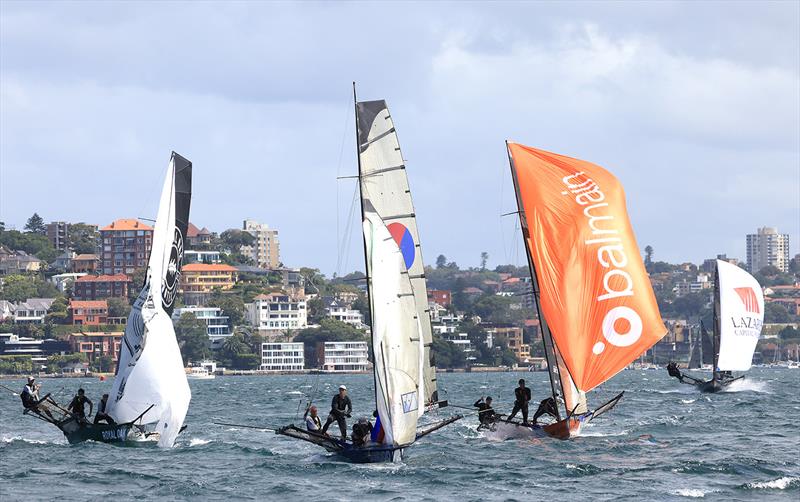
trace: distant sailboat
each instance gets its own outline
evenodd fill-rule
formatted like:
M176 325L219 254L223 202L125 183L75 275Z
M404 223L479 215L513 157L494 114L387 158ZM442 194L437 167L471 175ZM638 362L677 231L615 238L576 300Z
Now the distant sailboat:
M190 161L173 152L169 164L161 196L144 286L136 300L127 321L112 391L109 396L106 413L117 423L93 423L80 419L56 402L49 394L41 400L41 404L25 411L40 419L57 426L71 444L89 440L120 444L144 440L158 440L159 446L171 447L182 428L191 396L180 351L171 320L178 289L190 208L192 168Z
M350 441L304 430L293 425L280 428L277 433L314 443L353 462L373 462L400 461L405 448L421 437L461 418L457 415L421 430L417 430L418 420L428 408L446 406L446 402L438 402L435 369L431 361L431 329L423 264L414 210L404 164L394 126L385 101L356 101L357 142L363 230L368 294L370 302L376 409L383 434L383 441L357 445Z
M587 405L586 393L614 376L665 335L666 331L628 219L622 187L612 174L591 163L513 143L507 144L523 236L533 283L533 294L539 318L553 397L557 403L557 421L541 428L549 435L563 439L578 435L582 425L613 408L622 397L623 392L593 411Z
M668 373L683 383L694 385L704 392L717 392L745 376L734 377L732 371L749 371L762 326L764 311L763 291L755 278L744 270L723 260L716 260L714 298L714 332L712 336L713 371L711 380L707 381L681 372L673 362L668 365Z

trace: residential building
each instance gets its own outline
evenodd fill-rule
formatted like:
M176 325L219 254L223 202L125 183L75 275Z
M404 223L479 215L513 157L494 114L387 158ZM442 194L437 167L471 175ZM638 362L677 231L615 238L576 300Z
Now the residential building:
M277 372L286 371L299 371L303 370L305 366L304 349L304 343L300 342L289 342L287 343L262 343L262 362L260 366L260 370L265 371L273 371Z
M104 300L93 300L87 301L71 300L69 306L69 313L73 325L94 325L107 324L108 320L108 303Z
M73 251L69 250L64 250L51 264L51 268L58 270L66 271L71 269L71 264L72 260L76 255Z
M327 316L334 319L353 326L358 329L364 328L364 315L359 310L355 310L349 307L347 303L343 301L335 299L331 299L326 306L326 310Z
M442 336L456 333L458 326L463 320L464 316L459 314L447 314L438 316L437 322L432 322L432 332Z
M0 300L0 323L13 322L14 316L15 304L9 301L5 300Z
M76 279L73 284L73 299L80 300L98 300L110 298L129 298L132 285L131 278L123 274L117 274L115 275L85 275Z
M448 307L451 303L451 291L447 290L427 290L428 297L428 301L433 302L444 307Z
M216 264L221 263L221 256L219 251L191 250L192 249L184 251L183 264L197 263Z
M673 290L678 297L691 293L698 293L704 290L713 288L713 281L710 280L710 274L703 273L696 275L696 280L691 282L685 280L677 283Z
M0 333L0 355L5 356L18 356L25 355L30 356L33 363L42 365L46 364L48 356L60 354L64 355L70 352L70 346L67 341L48 339L43 340L23 337L10 333Z
M279 247L278 230L270 229L267 224L259 223L253 220L244 220L243 225L243 230L254 236L255 240L251 246L242 246L241 251L244 255L251 257L258 267L263 268L275 269L280 267L280 252Z
M704 260L703 264L701 265L700 270L705 273L714 274L716 267L716 261L718 260L725 261L734 265L738 265L740 261L736 258L728 258L726 254L718 254L716 258L708 259Z
M293 297L284 293L271 293L265 295L263 294L255 297L253 302L245 305L249 324L260 331L266 331L267 336L284 333L288 330L304 329L307 325L307 308L305 299Z
M368 355L368 346L366 341L334 341L332 342L323 342L318 344L317 351L322 370L328 372L346 373L357 372L366 372L369 366Z
M187 229L187 234L186 238L187 244L187 248L193 249L205 247L211 245L212 234L208 229L204 227L200 229L189 221Z
M771 302L777 303L782 305L788 310L791 315L796 316L800 316L800 298L767 298L766 301Z
M99 257L94 254L79 254L72 259L71 264L71 270L75 273L89 273L93 274L98 271L99 261Z
M0 275L22 274L38 272L46 266L46 263L36 257L20 250L14 251L8 251L6 248L6 252L0 254Z
M133 274L136 269L146 267L152 246L153 228L135 219L119 219L107 226L100 229L101 246L100 263L100 270L105 274Z
M530 358L530 345L523 342L523 329L519 327L508 324L495 324L486 326L487 342L487 346L492 347L495 340L499 337L504 338L508 347L513 351L518 361L522 363L528 363Z
M58 274L51 277L50 280L56 287L61 293L65 294L69 291L74 291L74 283L78 278L88 275L85 273L61 273L63 274Z
M458 347L465 353L466 359L469 362L477 359L474 355L474 351L467 333L461 332L446 332L441 335L443 340L445 340L454 344Z
M14 310L14 322L18 324L43 324L46 315L55 299L53 298L31 298L23 302L16 303L13 308Z
M59 251L66 251L69 245L69 224L66 222L52 222L46 225L46 235L54 248Z
M73 333L69 335L68 340L73 352L85 354L90 361L94 361L97 357L110 356L114 362L117 361L124 332L90 332L88 333Z
M233 266L222 264L191 263L183 265L181 273L181 291L183 294L185 304L192 304L201 305L206 302L208 298L214 289L227 290L231 290L238 279L238 270Z
M746 237L746 245L748 270L752 273L757 272L767 266L773 266L785 273L789 271L789 234L779 234L776 228L768 227L764 227L758 229L756 234L748 234Z
M221 308L214 307L192 306L187 306L174 309L172 316L173 322L177 321L185 313L191 313L198 319L206 323L207 329L207 334L213 347L219 346L226 338L232 335L229 323L229 316L225 316Z

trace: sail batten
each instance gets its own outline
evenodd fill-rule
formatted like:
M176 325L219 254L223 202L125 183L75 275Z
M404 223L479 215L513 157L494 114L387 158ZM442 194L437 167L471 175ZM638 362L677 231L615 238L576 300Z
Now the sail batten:
M171 319L178 291L191 198L191 162L173 152L169 164L160 200L145 283L132 308L126 326L118 361L117 371L112 390L108 413L120 424L139 418L143 424L157 423L156 430L160 435L159 446L172 446L182 426L191 396L182 358Z
M563 368L557 371L551 366L550 373L555 395L558 380L568 412L585 409L585 393L612 377L666 334L650 284L627 215L622 187L613 175L591 163L509 142L508 147L526 249L531 267L546 353L550 336L553 349L547 361Z
M424 352L421 359L424 378L420 383L422 398L421 408L438 400L435 379L435 367L431 354L432 335L423 262L415 213L405 166L395 128L384 100L356 102L356 118L359 160L359 179L362 201L367 201L398 247L411 287L409 293L419 320L422 343L418 349ZM367 212L365 208L362 212L366 216Z

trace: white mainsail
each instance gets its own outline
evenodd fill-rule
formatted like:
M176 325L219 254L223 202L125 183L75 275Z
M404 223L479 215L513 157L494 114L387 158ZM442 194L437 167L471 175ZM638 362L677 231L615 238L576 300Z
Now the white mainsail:
M745 371L750 369L753 355L760 335L764 313L764 303L763 292L757 280L743 269L722 260L717 260L717 286L719 293L718 325L720 342L717 371Z
M159 446L171 447L183 424L191 397L183 362L171 319L180 278L191 193L191 162L173 152L170 160L164 185L162 190L144 287L135 301L127 322L114 383L110 396L108 413L120 424L140 418L143 424L157 423L155 431L160 433Z
M384 100L356 102L357 116L357 132L360 166L360 180L363 197L370 199L375 211L385 224L400 249L413 291L416 310L423 339L424 351L422 358L424 379L422 383L424 398L420 412L424 412L424 406L436 403L438 399L435 366L431 357L432 334L423 261L414 208L404 163L394 125Z
M384 443L396 446L403 446L413 443L416 437L416 428L424 395L420 383L422 376L421 368L422 338L413 291L405 264L403 254L385 224L367 202L364 214L363 230L366 246L372 321L372 336L377 408L385 436Z

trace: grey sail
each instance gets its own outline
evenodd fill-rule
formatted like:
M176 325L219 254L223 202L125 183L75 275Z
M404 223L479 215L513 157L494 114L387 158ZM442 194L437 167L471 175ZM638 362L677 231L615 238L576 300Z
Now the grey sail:
M361 171L360 180L363 199L369 202L388 229L401 251L412 287L424 346L423 367L425 406L438 402L435 367L431 354L432 336L423 261L414 207L404 163L394 125L385 100L357 102L357 133Z

